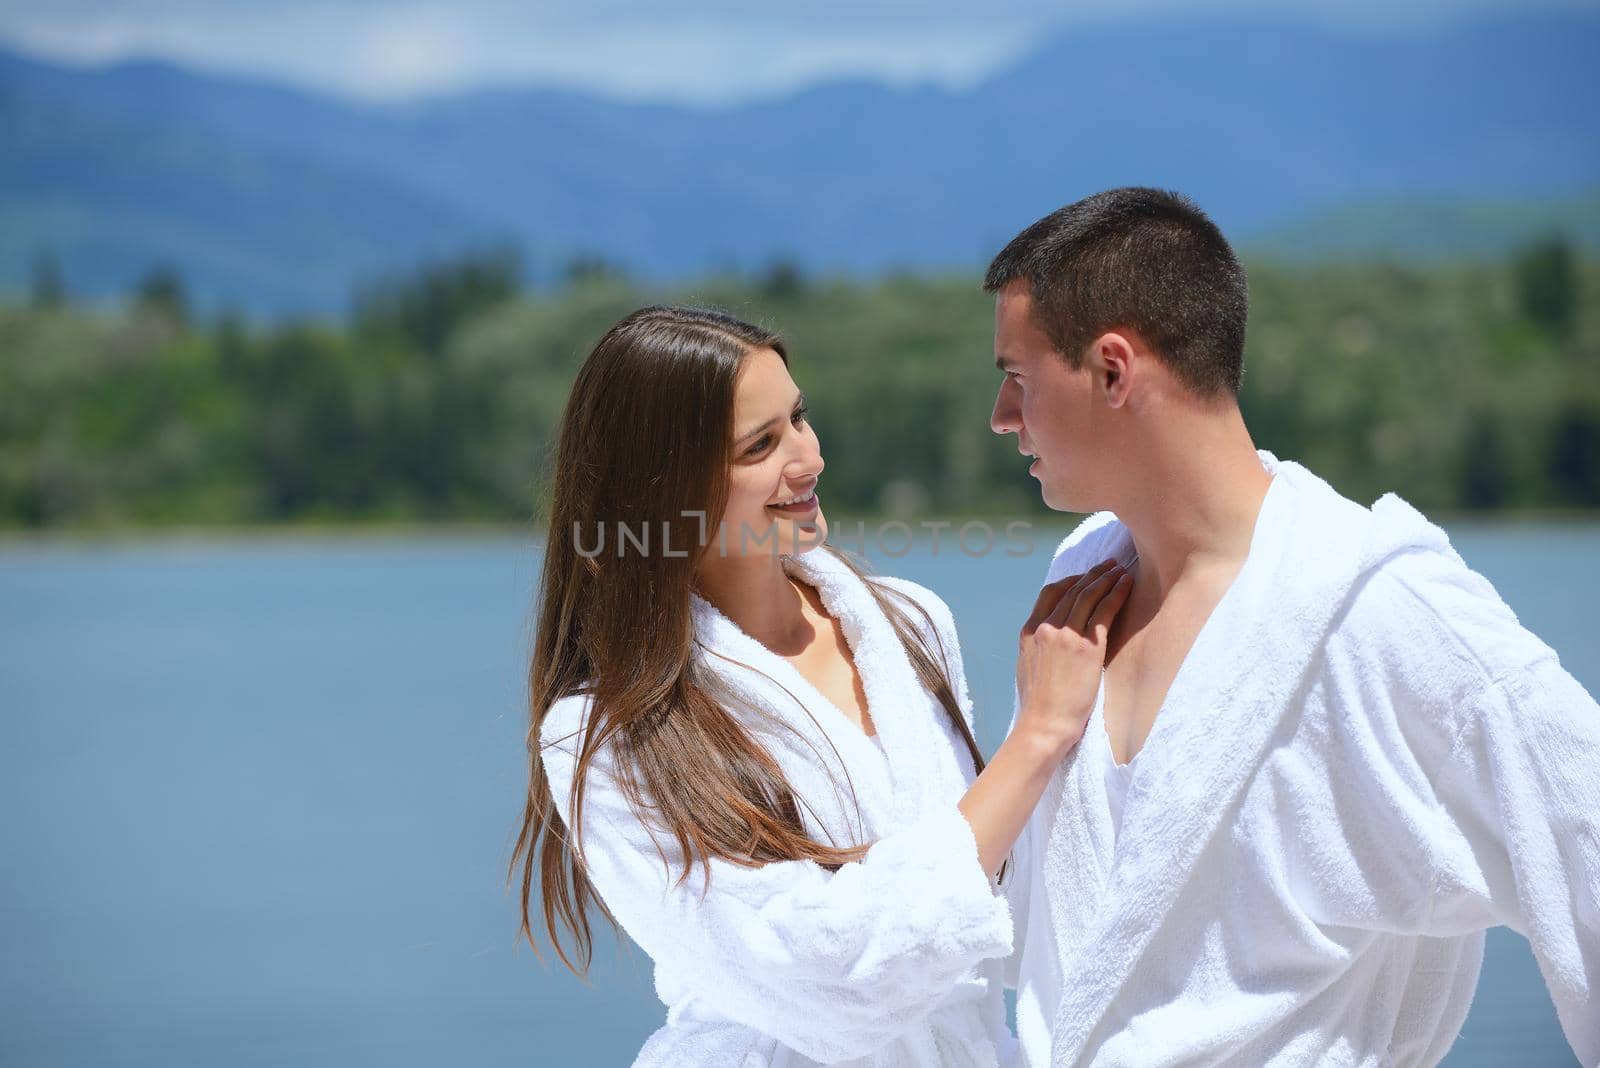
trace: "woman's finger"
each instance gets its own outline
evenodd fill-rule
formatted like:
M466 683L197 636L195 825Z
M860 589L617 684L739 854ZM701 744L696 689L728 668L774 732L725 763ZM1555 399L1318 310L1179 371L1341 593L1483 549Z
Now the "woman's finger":
M1041 589L1031 612L1024 625L1024 631L1031 631L1041 621L1049 615L1065 590L1078 582L1082 578L1082 574L1072 574L1045 585Z
M1134 585L1132 575L1124 571L1116 580L1112 587L1102 596L1087 621L1084 634L1103 648L1111 623L1126 602Z
M1092 581L1115 564L1115 560L1106 560L1083 574L1067 576L1042 588L1033 610L1023 628L1024 633L1031 633L1041 622L1050 617L1063 602L1069 604L1085 584Z
M1068 611L1085 590L1097 582L1117 564L1113 558L1102 562L1081 576L1078 581L1066 589L1046 616L1055 624L1060 627L1063 609Z
M1066 618L1066 625L1082 634L1089 635L1089 621L1100 602L1114 589L1117 582L1126 573L1126 568L1119 564L1103 574L1095 584L1086 588L1079 594Z
M1124 572L1120 565L1115 565L1095 577L1093 581L1082 585L1071 603L1062 602L1051 618L1053 625L1066 627L1080 633L1084 633L1088 618L1105 593L1111 589L1118 578Z

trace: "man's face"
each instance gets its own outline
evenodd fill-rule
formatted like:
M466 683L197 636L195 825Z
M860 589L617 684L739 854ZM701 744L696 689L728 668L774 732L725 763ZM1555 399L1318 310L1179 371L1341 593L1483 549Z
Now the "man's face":
M991 428L998 434L1017 433L1020 452L1035 457L1028 471L1039 481L1044 502L1053 509L1067 511L1094 511L1097 458L1093 432L1097 405L1090 366L1073 370L1032 318L1032 298L1027 280L1014 280L1000 291L996 298L995 361L1004 375L991 416Z

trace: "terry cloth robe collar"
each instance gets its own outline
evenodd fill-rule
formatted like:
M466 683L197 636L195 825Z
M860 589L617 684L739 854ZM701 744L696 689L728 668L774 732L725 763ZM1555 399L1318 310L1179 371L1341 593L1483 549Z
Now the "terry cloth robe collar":
M940 788L941 764L935 746L949 746L943 732L928 732L924 710L910 706L908 696L922 693L921 685L892 626L883 618L861 578L823 546L804 553L780 558L786 573L815 588L826 611L838 621L853 655L880 743L876 743L849 717L822 695L789 661L761 645L703 597L691 595L696 661L704 679L720 688L717 694L780 763L816 833L837 845L863 844L912 823L917 816L941 805L950 785ZM915 609L903 605L891 592L889 603L905 608L914 625L919 622Z
M1137 761L1127 795L1121 834L1113 837L1087 761L1075 754L1057 773L1044 801L1053 813L1043 862L1048 901L1058 938L1065 995L1052 1029L1053 1047L1078 1050L1129 977L1163 918L1174 908L1201 853L1231 814L1274 737L1286 727L1323 637L1337 618L1360 574L1367 570L1372 512L1341 497L1311 471L1262 451L1263 465L1274 475L1260 510L1245 564L1202 628L1178 672ZM1127 530L1109 516L1087 535L1103 542L1095 556L1131 559L1132 547Z

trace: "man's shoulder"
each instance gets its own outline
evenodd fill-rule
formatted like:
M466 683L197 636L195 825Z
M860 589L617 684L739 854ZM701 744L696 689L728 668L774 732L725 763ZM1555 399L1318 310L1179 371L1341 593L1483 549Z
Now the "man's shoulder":
M1449 672L1470 686L1483 686L1555 654L1543 641L1526 629L1489 580L1471 568L1446 544L1401 550L1385 557L1366 573L1338 629L1376 664L1388 661L1401 670L1400 674L1437 678Z
M1062 541L1056 549L1044 580L1044 585L1069 575L1085 572L1103 560L1125 542L1127 536L1126 529L1113 513L1106 511L1087 516Z

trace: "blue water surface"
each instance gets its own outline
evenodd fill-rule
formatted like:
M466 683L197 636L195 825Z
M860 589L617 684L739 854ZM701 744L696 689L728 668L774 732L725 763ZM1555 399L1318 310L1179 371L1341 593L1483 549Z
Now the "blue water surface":
M525 678L539 549L529 538L353 538L14 544L0 549L0 964L0 1063L8 1065L625 1065L662 1018L647 959L602 934L589 986L518 945L516 899L504 881L525 787ZM1600 645L1600 525L1454 526L1454 543L1593 692ZM924 540L903 557L874 556L876 567L931 585L956 611L986 750L997 744L1009 716L1015 634L1060 531L1035 530L1030 556L973 558ZM1493 931L1474 1011L1447 1065L1573 1064L1531 955L1518 935Z

